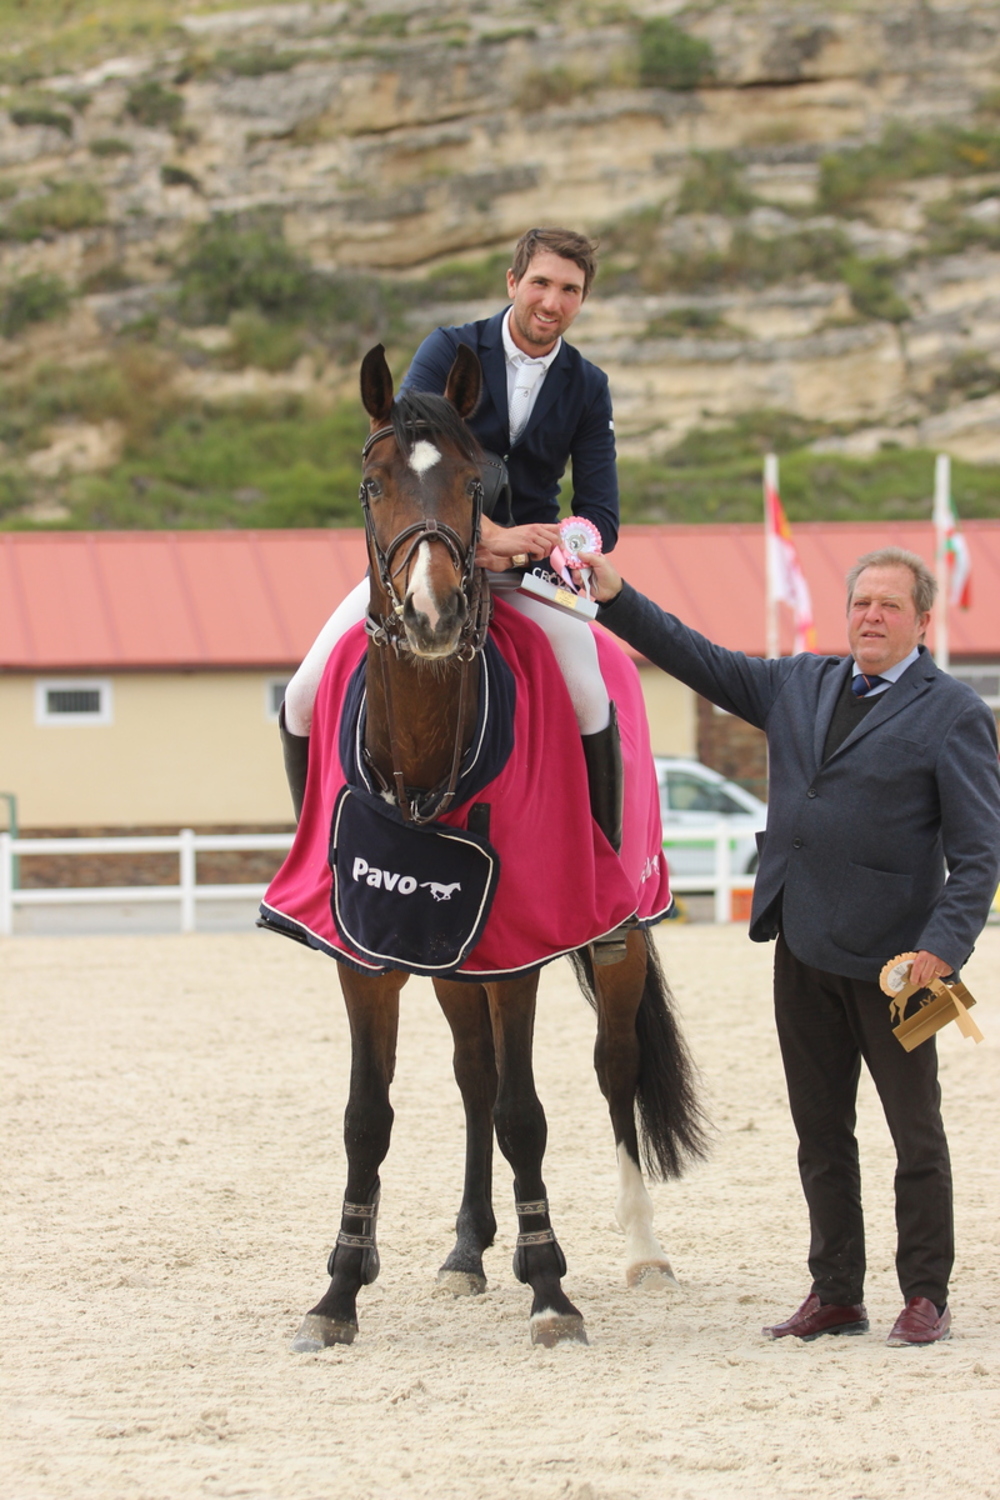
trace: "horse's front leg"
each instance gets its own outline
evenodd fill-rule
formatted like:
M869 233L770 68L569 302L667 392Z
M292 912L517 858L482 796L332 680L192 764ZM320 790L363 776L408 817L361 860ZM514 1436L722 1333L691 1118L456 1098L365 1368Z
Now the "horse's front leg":
M618 965L593 967L593 983L597 1001L598 1027L595 1048L595 1067L600 1087L607 1101L613 1128L618 1168L618 1184L615 1212L626 1241L626 1281L628 1285L679 1293L680 1287L653 1228L653 1205L642 1175L635 1110L642 1062L636 1018L648 983L655 983L656 975L648 972L646 935L635 929L628 934L626 958Z
M538 975L487 985L498 1069L498 1090L494 1116L498 1142L514 1173L514 1192L519 1231L513 1266L516 1278L532 1287L531 1342L549 1346L570 1338L587 1343L583 1317L562 1290L561 1279L567 1269L565 1259L551 1227L546 1189L541 1173L547 1135L544 1112L535 1089L532 1061L533 1031Z
M450 1026L454 1041L454 1073L462 1096L466 1120L466 1150L463 1195L456 1223L456 1243L438 1273L438 1284L458 1295L484 1293L487 1283L482 1258L484 1250L493 1244L497 1226L492 1205L493 1115L497 1094L497 1071L489 1007L485 990L479 986L440 979L433 981L437 997Z
M388 1151L393 1117L389 1094L395 1066L400 991L408 976L397 971L383 976L363 975L340 965L340 977L350 1024L352 1051L350 1089L344 1120L344 1138L349 1169L340 1228L327 1268L331 1279L327 1292L306 1315L292 1345L293 1352L313 1352L333 1344L352 1344L358 1330L356 1300L359 1289L375 1280L380 1269L375 1233L379 1196L379 1168Z

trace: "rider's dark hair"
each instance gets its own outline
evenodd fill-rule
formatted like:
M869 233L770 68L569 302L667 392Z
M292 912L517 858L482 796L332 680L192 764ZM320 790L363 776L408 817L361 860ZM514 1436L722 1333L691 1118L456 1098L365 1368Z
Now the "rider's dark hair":
M534 256L540 252L550 252L574 263L584 272L583 298L588 295L596 275L598 243L576 232L563 228L553 227L549 228L532 228L525 232L516 244L510 269L515 283L519 283L527 271Z
M453 443L470 461L478 463L481 456L480 445L451 402L441 396L423 392L412 391L401 393L394 402L391 412L391 420L394 433L401 450L409 454L420 439L440 437Z

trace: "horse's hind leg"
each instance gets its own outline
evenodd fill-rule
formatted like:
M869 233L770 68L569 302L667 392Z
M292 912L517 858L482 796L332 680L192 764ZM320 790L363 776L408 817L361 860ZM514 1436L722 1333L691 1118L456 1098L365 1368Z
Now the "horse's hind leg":
M547 1136L545 1115L534 1086L532 1052L537 974L487 985L497 1062L498 1090L494 1118L498 1142L514 1173L514 1192L519 1231L513 1266L516 1278L532 1287L531 1342L549 1346L568 1339L587 1343L583 1317L562 1290L561 1281L567 1265L551 1227L545 1186L541 1171Z
M618 1184L615 1211L626 1242L626 1284L676 1292L681 1290L653 1228L653 1206L643 1178L635 1113L642 1060L636 1021L647 977L647 951L645 934L635 929L628 933L626 958L618 965L593 967L591 971L597 1004L598 1026L594 1064L601 1089L607 1101L613 1127L618 1167Z
M352 1059L349 1096L344 1119L344 1137L349 1169L340 1230L327 1267L331 1280L326 1293L306 1315L292 1345L293 1352L313 1352L330 1345L352 1343L358 1331L356 1300L359 1288L374 1281L380 1268L375 1233L379 1194L379 1168L388 1151L393 1117L388 1091L394 1074L400 991L408 976L397 972L379 976L362 975L340 965L340 976L351 1029Z
M435 979L434 988L454 1038L454 1073L462 1096L466 1120L466 1145L464 1189L456 1224L456 1243L438 1273L438 1284L458 1295L484 1293L487 1283L482 1260L483 1253L494 1241L496 1225L492 1204L493 1115L497 1092L497 1075L492 1028L486 990L476 985Z

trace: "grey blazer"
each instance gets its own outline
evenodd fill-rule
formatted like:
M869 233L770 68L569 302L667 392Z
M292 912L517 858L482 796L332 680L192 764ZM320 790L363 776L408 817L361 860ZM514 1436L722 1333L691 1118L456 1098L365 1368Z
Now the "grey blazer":
M883 963L903 951L926 949L959 970L985 923L1000 877L1000 773L994 715L970 688L939 671L926 650L877 702L829 760L822 762L823 747L839 694L852 667L851 659L805 654L767 661L720 648L626 585L617 599L600 611L599 620L653 662L719 706L767 732L770 798L750 923L750 938L766 942L781 930L791 950L804 964L857 979L876 979Z

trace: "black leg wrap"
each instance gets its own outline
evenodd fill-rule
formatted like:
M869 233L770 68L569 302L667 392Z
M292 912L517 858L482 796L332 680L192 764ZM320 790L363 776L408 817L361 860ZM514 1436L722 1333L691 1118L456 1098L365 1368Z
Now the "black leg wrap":
M361 1285L369 1285L375 1281L379 1273L380 1263L376 1240L376 1225L381 1189L377 1186L370 1205L352 1203L345 1199L343 1204L341 1227L327 1263L327 1273L333 1278L338 1250L360 1250L362 1254L360 1273Z
M567 1267L564 1255L549 1222L549 1208L547 1198L531 1202L514 1202L519 1222L519 1232L512 1264L515 1278L523 1284L528 1283L528 1249L536 1246L551 1245L555 1252L558 1277L565 1275ZM539 1228L537 1220L545 1220L544 1226ZM532 1228L525 1227L528 1220L532 1221Z
M306 785L309 754L309 737L292 734L287 728L285 718L285 706L283 701L279 710L279 731L281 740L285 772L291 795L296 822L298 822L301 815Z

